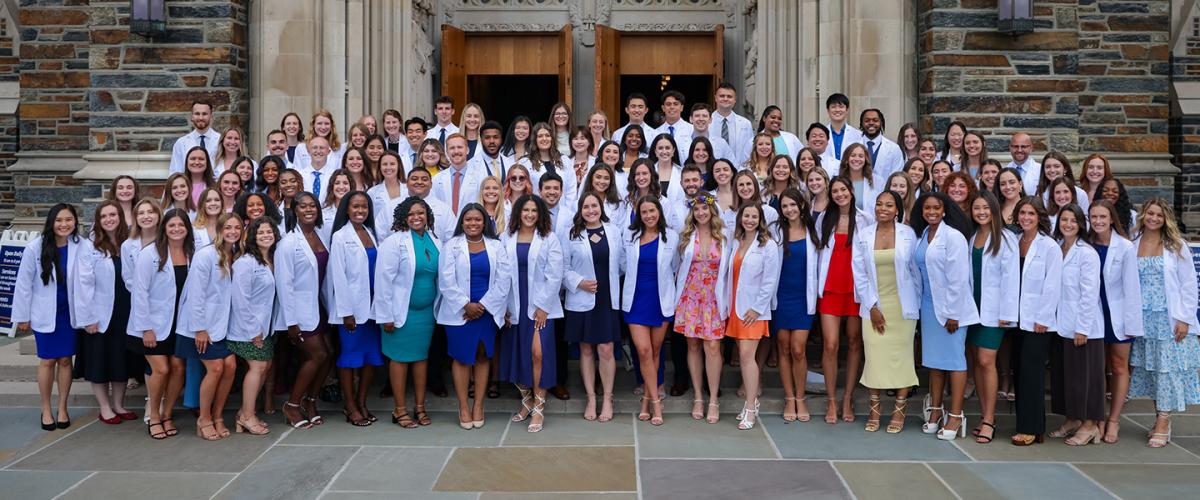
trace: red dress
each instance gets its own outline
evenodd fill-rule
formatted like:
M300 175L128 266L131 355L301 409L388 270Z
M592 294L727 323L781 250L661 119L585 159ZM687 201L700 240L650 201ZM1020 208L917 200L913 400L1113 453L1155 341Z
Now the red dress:
M854 291L854 285L851 266L852 250L847 243L848 235L835 233L824 290L818 304L818 312L824 314L835 316L849 316L858 317L860 313L860 304L855 300Z

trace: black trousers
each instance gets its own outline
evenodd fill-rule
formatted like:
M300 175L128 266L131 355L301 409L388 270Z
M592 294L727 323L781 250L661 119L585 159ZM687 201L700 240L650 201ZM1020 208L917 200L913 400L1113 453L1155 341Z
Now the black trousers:
M556 366L556 385L565 388L568 383L568 370L569 346L564 334L565 324L565 318L553 319L554 325L554 330L556 334L555 342Z
M427 388L431 390L436 389L445 389L446 385L443 371L445 366L445 360L448 355L448 349L446 335L444 326L440 325L435 325L432 337L427 360Z
M674 332L674 325L673 322L667 334L670 347L670 353L673 369L673 384L679 386L685 387L690 387L690 374L687 362L687 340L685 336Z
M1022 434L1037 435L1044 434L1046 425L1045 384L1046 365L1049 355L1051 343L1060 339L1054 332L1040 333L1021 330L1014 338L1013 350L1016 387L1016 399L1015 403L1017 432Z

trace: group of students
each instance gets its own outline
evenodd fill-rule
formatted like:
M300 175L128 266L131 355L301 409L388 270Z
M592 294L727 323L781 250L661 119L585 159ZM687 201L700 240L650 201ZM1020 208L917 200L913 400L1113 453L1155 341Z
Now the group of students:
M563 379L564 343L578 343L588 420L611 420L617 352L628 337L641 386L638 419L662 426L662 347L669 332L680 333L694 397L691 418L718 423L723 339L735 339L744 396L736 427L752 429L758 421L761 367L775 344L789 422L810 420L805 395L808 336L819 331L828 401L826 423L854 422L853 394L860 383L869 390L868 432L880 429L882 392L896 395L886 432L901 433L918 359L931 373L922 431L948 441L968 432L963 407L970 372L983 410L973 434L980 444L993 440L997 399L1016 399L1017 446L1041 442L1045 433L1044 368L1051 367L1051 410L1069 419L1050 435L1075 445L1115 440L1126 397L1151 397L1160 412L1148 444L1160 448L1170 439L1169 414L1200 402L1196 276L1169 202L1152 197L1138 215L1101 154L1087 158L1077 188L1068 158L1054 151L1035 163L1027 134L1013 135L1009 167L987 158L985 137L954 121L940 146L908 123L893 142L883 136L883 114L873 109L860 113L861 132L846 123L849 100L837 93L827 103L831 123L809 125L804 141L783 130L779 107L765 109L757 131L731 110L737 94L725 84L713 96L718 108L698 103L684 122L682 93L664 93L660 127L644 124L646 98L633 94L626 101L631 123L610 133L604 113L592 113L586 126L572 127L569 106L555 104L547 123L518 118L505 130L470 103L455 127L453 99L436 100L436 124L386 111L381 133L370 115L351 126L348 143L340 143L332 116L323 110L312 117L307 134L293 112L268 136L267 157L249 159L240 129L210 130L211 106L197 102L192 110L193 131L178 140L161 199L142 198L137 181L125 175L114 180L85 237L76 207L56 204L22 258L13 310L14 323L36 335L45 430L69 426L66 404L73 370L91 383L106 424L137 418L123 406L126 353L146 356L149 434L157 440L178 434L171 414L181 394L197 403L197 435L213 441L230 435L221 417L241 359L247 363L235 429L261 435L270 431L255 409L282 335L300 356L282 416L295 429L323 424L315 398L335 365L346 421L360 427L377 421L365 404L375 369L386 361L395 404L391 421L407 429L431 424L425 405L426 382L449 356L462 429L484 426L484 389L499 380L516 384L522 399L511 420L542 430L547 391ZM840 342L847 342L843 394L837 395ZM57 414L50 402L55 379L60 384ZM406 393L411 377L415 407L410 413Z

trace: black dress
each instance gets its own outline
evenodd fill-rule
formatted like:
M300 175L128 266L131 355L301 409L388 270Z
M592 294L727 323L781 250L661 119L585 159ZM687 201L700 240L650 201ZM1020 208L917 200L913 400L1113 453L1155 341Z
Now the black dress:
M175 352L176 337L175 333L178 318L179 304L188 274L188 265L175 265L173 268L176 292L175 296L172 323L166 339L158 342L154 348L146 348L141 337L129 336L128 349L136 353L144 355L158 355L173 356Z
M106 331L90 334L82 330L78 336L79 341L78 354L75 359L74 374L76 378L82 378L92 383L124 383L128 377L125 358L127 330L130 308L130 295L122 278L122 264L119 256L112 256L115 278L112 314Z
M614 310L611 298L611 288L614 284L609 281L609 243L603 227L594 229L586 229L586 233L580 236L587 237L591 247L593 267L598 284L595 296L595 305L591 311L583 312L565 311L566 328L563 333L566 342L582 342L592 344L600 344L621 341L621 322L620 311Z

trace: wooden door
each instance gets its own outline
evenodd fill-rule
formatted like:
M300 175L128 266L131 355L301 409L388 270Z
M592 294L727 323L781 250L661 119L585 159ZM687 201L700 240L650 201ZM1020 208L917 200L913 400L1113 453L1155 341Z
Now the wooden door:
M595 24L595 83L594 98L595 106L607 114L610 126L614 129L619 126L620 118L621 97L619 85L620 81L620 31L603 25Z
M451 25L445 24L442 27L441 54L441 95L451 96L455 102L455 114L452 120L458 124L460 111L467 101L466 42L465 32Z
M572 25L566 23L563 28L558 32L558 88L559 100L566 103L570 107L572 107L572 91L573 61L572 52L573 46Z
M713 62L712 75L712 83L711 92L715 94L717 87L726 80L724 76L723 45L724 25L718 23L713 33L713 41L712 58Z

